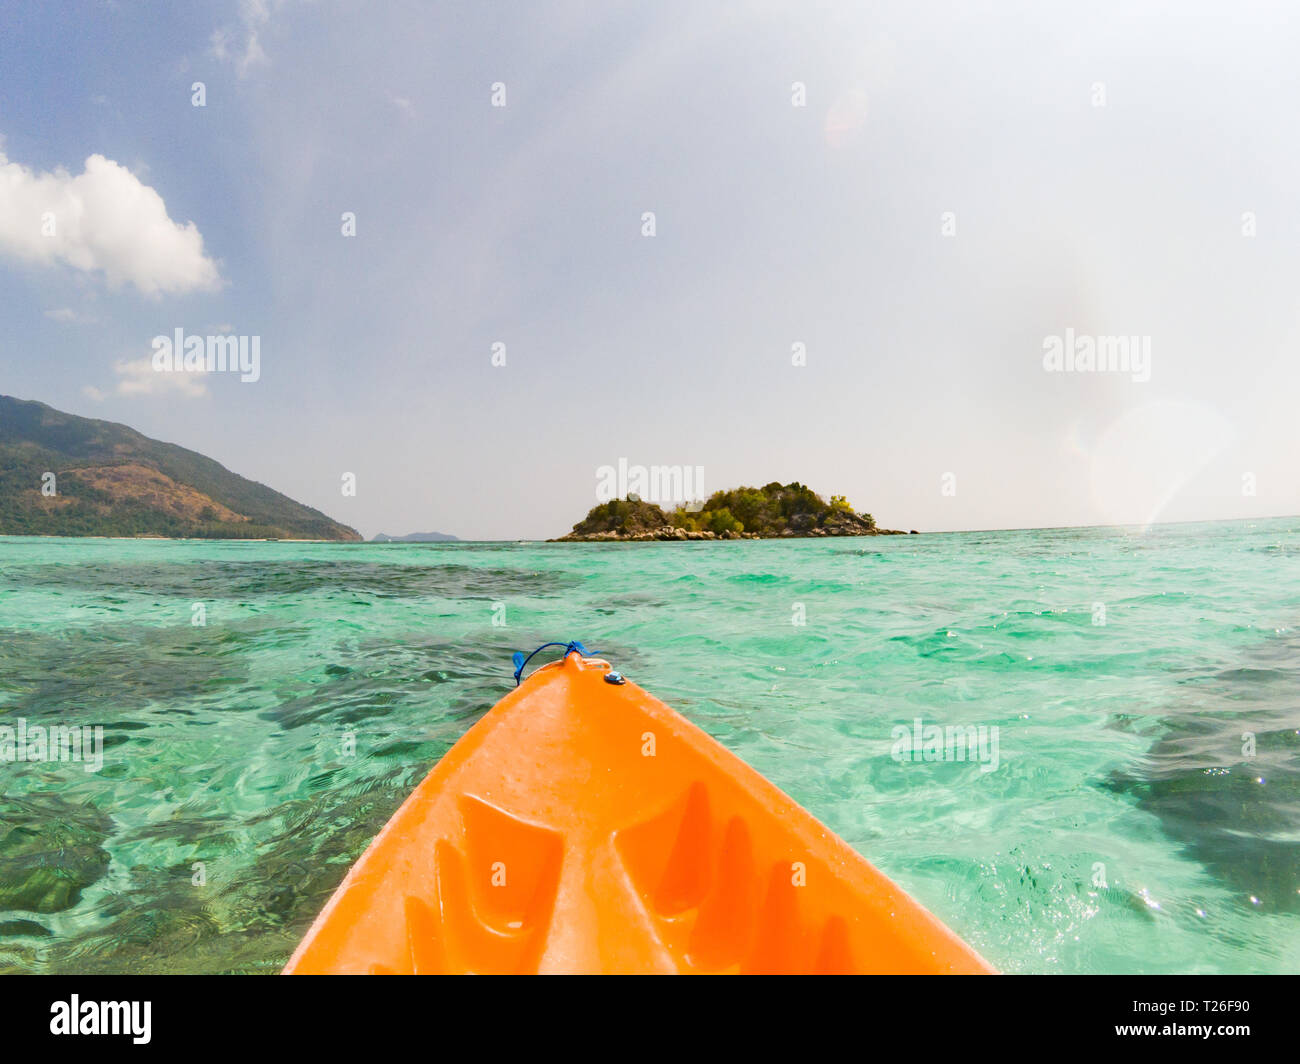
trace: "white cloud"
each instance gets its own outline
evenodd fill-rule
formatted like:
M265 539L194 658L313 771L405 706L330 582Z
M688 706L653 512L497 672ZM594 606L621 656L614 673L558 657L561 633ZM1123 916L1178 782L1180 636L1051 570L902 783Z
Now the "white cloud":
M78 317L75 311L71 308L64 307L51 310L45 311L45 317L56 321L65 322L71 322L76 321Z
M0 149L0 253L42 265L61 263L86 272L101 271L112 288L128 283L148 295L218 289L222 283L216 263L204 254L202 237L193 221L181 225L171 220L162 197L123 166L98 154L88 157L82 174L73 175L61 168L41 174L11 161Z
M183 398L198 398L208 396L205 370L165 372L154 369L152 356L146 355L134 360L119 360L113 368L119 379L115 389L117 394L130 397L151 396L167 394L178 395Z

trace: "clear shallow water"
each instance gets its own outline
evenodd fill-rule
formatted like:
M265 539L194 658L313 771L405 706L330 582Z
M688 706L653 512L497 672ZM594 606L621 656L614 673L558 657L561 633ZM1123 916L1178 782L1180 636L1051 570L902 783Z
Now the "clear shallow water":
M577 637L737 752L891 875L1002 970L1035 972L1300 971L1300 518L1247 523L713 544L327 545L0 538L0 722L105 726L104 765L0 763L0 971L276 971L351 863L435 760L511 686L510 651ZM894 760L894 727L927 724L999 727L999 765ZM341 736L356 733L356 757L341 756ZM1255 756L1243 755L1243 732L1255 735ZM494 604L503 603L506 627L493 627ZM201 601L207 624L190 624Z

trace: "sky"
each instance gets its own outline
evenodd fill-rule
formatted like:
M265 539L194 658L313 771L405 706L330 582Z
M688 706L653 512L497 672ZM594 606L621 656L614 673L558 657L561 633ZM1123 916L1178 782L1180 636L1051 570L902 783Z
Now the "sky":
M597 501L602 466L699 468L705 490L796 479L873 514L882 526L926 531L1242 518L1300 513L1300 198L1300 140L1294 135L1300 24L1286 4L990 3L659 0L653 4L255 0L193 4L0 1L0 390L192 448L370 535L439 530L474 540L560 536ZM153 368L155 336L257 337L260 373L165 373Z

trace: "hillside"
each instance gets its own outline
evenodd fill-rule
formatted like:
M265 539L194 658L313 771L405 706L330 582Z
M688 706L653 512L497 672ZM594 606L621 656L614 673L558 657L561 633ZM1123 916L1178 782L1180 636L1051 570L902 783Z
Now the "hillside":
M82 535L218 538L284 538L359 541L361 537L352 529L261 484L240 477L213 460L188 449L151 439L124 425L67 414L38 402L0 396L0 535ZM54 472L56 495L42 494L43 476Z
M698 510L679 507L671 513L634 496L598 504L559 541L680 540L879 535L894 535L902 532L877 528L873 515L857 513L843 496L832 496L829 503L804 484L772 482L761 488L744 487L714 493Z

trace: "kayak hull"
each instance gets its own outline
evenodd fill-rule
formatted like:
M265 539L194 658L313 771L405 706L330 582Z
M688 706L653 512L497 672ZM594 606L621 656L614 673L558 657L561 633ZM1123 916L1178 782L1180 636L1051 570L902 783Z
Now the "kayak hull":
M702 731L631 682L607 683L608 664L574 654L538 670L477 723L419 785L350 871L285 968L286 974L331 973L972 973L992 971L978 955L810 814Z

